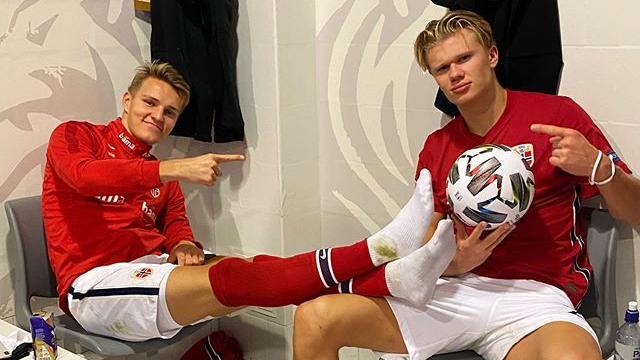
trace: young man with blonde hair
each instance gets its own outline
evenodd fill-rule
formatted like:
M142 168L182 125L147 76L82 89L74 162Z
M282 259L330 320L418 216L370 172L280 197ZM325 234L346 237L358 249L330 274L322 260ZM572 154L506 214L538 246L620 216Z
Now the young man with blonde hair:
M586 113L573 101L566 97L507 90L497 81L494 69L498 62L498 53L489 24L476 14L464 11L453 11L427 25L415 40L415 56L420 67L431 75L450 101L462 112L442 128L429 135L420 154L417 170L427 169L433 174L434 214L430 221L430 230L450 212L445 195L446 177L455 159L465 150L486 143L502 144L526 150L536 181L536 194L529 213L515 225L505 224L491 232L483 233L486 225L482 222L468 233L463 225L456 220L457 253L436 286L433 300L418 307L398 299L379 299L356 296L324 296L301 305L295 314L294 349L297 359L337 359L338 349L343 346L354 346L395 353L408 353L411 360L423 360L437 353L472 349L488 360L515 359L600 359L601 355L595 334L588 324L575 310L585 293L592 276L586 249L584 224L576 216L582 199L601 193L613 217L636 224L640 222L640 183L618 157L602 133Z
M192 158L158 160L149 153L152 146L168 136L189 100L189 86L170 64L153 62L140 66L131 84L122 97L123 111L121 116L104 125L73 121L63 123L53 131L48 147L42 197L43 213L50 261L57 280L60 306L88 331L131 341L142 341L156 337L167 338L176 334L182 327L210 317L224 315L246 305L277 306L300 303L321 294L344 292L373 296L395 296L416 304L424 303L431 297L436 281L455 253L452 222L443 220L428 244L422 245L428 224L423 221L433 215L433 200L429 170L422 171L412 197L394 220L374 235L350 245L318 250L286 258L260 254L250 260L220 256L205 264L202 246L194 238L186 215L184 199L178 180L211 186L221 174L220 163L245 159L242 155L206 154Z

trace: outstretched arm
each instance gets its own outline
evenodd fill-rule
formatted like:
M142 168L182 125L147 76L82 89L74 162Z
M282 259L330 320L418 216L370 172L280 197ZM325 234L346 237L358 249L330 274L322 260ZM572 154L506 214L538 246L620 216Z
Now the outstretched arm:
M217 176L221 176L220 164L224 162L243 160L244 155L208 154L189 158L165 160L161 161L141 158L133 159L104 159L100 157L100 146L97 140L86 127L85 123L69 122L60 125L54 131L51 136L47 152L47 160L54 170L65 182L79 193L88 196L118 193L127 193L137 191L141 188L151 188L159 186L163 182L178 180L207 185L214 185Z
M95 137L88 128L90 124L75 122L67 122L58 126L51 135L47 151L47 166L51 166L56 174L69 186L82 195L91 196L109 194L118 194L134 192L141 188L153 188L161 184L158 175L158 161L151 161L144 159L101 159L100 154L100 140Z
M173 180L180 180L198 184L208 185L210 186L214 184L218 176L222 175L220 168L220 164L227 162L244 160L244 156L237 154L217 154L210 153L194 157L181 159L173 159L161 161L159 167L159 173L161 181L165 182Z

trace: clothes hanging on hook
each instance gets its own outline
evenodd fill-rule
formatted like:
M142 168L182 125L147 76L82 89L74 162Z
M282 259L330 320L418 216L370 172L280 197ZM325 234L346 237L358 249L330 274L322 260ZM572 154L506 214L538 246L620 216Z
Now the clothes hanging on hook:
M190 103L181 115L172 133L174 135L191 137L198 140L211 142L213 129L213 141L218 142L240 141L244 139L244 124L239 103L236 76L237 39L236 28L238 16L237 0L177 0L175 1L154 1L151 7L151 57L172 64L184 77L191 87L192 92Z

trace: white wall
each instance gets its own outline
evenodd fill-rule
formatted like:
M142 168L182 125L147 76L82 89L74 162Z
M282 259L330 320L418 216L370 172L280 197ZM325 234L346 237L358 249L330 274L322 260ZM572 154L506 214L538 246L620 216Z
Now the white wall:
M413 41L427 19L437 18L444 9L427 5L425 1L381 2L357 1L317 2L318 90L318 111L320 124L321 170L321 190L323 214L323 243L327 245L349 242L372 233L398 212L412 191L417 157L427 134L440 126L441 114L432 106L437 87L415 64L412 54Z
M640 3L630 0L618 2L614 8L603 2L589 0L587 1L561 1L560 6L563 47L565 66L560 89L561 93L572 97L586 109L605 132L617 152L636 174L640 171L640 153L638 143L640 136L640 96L636 85L640 80L640 73L636 70L640 60L640 40L636 35L640 30L640 24L634 15L640 8ZM640 271L640 239L637 226L633 228L629 226L625 228L618 246L617 267L617 284L618 306L621 319L627 302L639 297L638 275Z

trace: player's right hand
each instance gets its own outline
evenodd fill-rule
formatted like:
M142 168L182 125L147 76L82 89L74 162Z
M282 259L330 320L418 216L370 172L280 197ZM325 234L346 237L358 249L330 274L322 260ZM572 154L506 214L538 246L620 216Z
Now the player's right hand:
M489 257L493 251L506 237L510 233L515 229L515 225L507 223L501 225L483 237L482 236L487 224L481 221L473 230L470 234L467 234L465 226L456 216L453 216L456 232L457 250L453 260L445 272L445 275L452 276L467 273L483 263Z
M185 181L197 184L201 184L210 186L214 184L218 176L222 175L220 168L221 163L233 161L241 161L245 159L244 155L236 154L217 154L209 153L203 155L187 158L165 160L160 162L160 177L163 182L174 180L178 180Z

